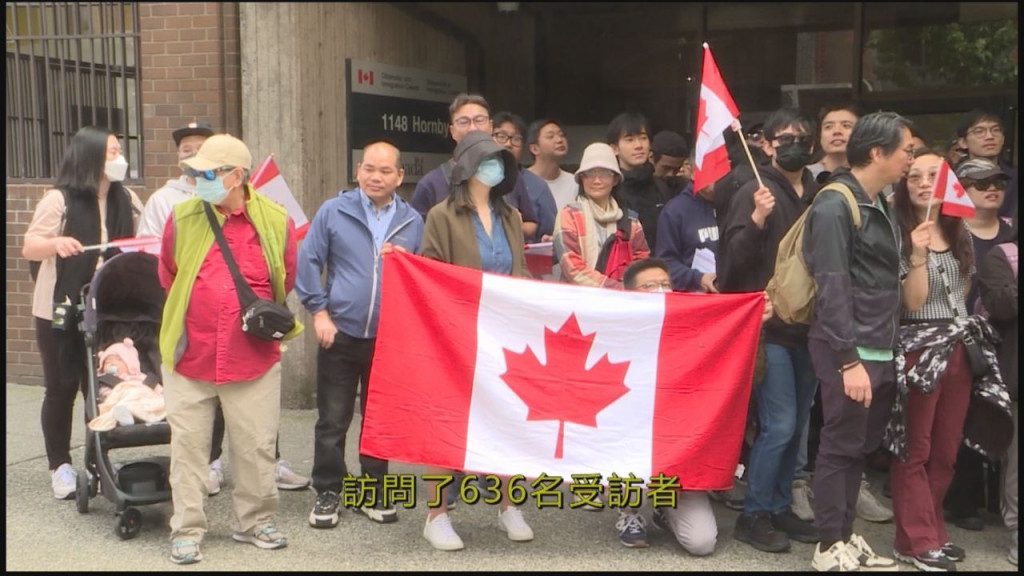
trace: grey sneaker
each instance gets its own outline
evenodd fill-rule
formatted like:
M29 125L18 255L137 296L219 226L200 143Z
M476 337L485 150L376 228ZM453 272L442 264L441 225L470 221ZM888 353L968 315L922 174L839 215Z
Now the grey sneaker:
M215 461L211 462L209 466L208 475L206 483L209 495L212 496L217 494L221 491L221 487L224 482L224 476L222 468L222 463L220 459L216 459Z
M176 564L192 564L197 563L202 560L199 542L187 539L180 539L172 541L172 549L170 557L170 561Z
M252 544L262 549L279 549L287 546L287 539L285 535L275 528L273 524L268 524L246 532L237 531L233 533L232 537L235 541Z
M813 507L811 501L813 497L813 493L811 487L806 479L797 479L792 482L792 497L791 510L797 517L806 522L814 522L814 517Z
M310 483L310 479L300 475L290 469L288 462L280 459L275 466L275 480L279 490L303 490L309 487Z
M856 515L862 519L870 522L881 523L891 522L893 515L892 510L883 505L873 494L870 489L870 485L867 480L862 479L856 505Z

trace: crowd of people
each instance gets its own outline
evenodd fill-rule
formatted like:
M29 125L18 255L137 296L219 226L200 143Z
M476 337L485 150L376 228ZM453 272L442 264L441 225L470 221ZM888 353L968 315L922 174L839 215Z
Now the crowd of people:
M788 323L775 314L767 293L750 406L740 406L755 432L740 461L746 495L682 491L674 507L654 510L653 521L695 556L713 555L718 535L711 499L740 511L733 537L763 552L788 551L792 540L815 544L810 566L819 571L894 570L901 561L928 571L951 571L967 554L945 531L944 510L963 528L978 529L986 471L1001 466L1001 511L1012 541L1007 559L1017 563L1017 170L1002 160L1004 137L999 116L978 109L963 116L951 147L929 148L908 120L890 111L863 115L852 105L827 106L815 119L796 109L779 109L751 130L726 133L733 170L696 191L691 178L696 159L685 136L666 130L653 134L645 116L629 111L610 120L604 142L588 143L574 172L563 163L571 145L557 120L543 117L529 124L512 112L493 113L481 94L459 94L449 107L453 157L420 179L408 202L398 192L404 177L400 150L386 140L365 143L353 187L319 205L302 242L285 210L251 188L252 155L244 141L194 122L173 133L183 174L143 202L122 184L127 169L116 134L90 126L76 133L60 167L56 185L43 196L25 235L23 257L39 263L32 308L45 377L42 423L54 497L72 497L76 482L69 449L74 398L88 393L87 349L73 322L63 322L97 267L118 252L85 248L136 235L160 238L159 279L166 291L159 337L160 377L143 374L131 340L107 342L99 355L100 415L88 425L98 430L165 417L171 428L171 562L198 563L207 526L204 500L222 489L221 443L227 429L233 473L233 539L267 549L286 547L288 538L275 526L279 489L314 489L309 526L330 529L340 522L346 441L358 398L365 409L380 309L382 255L397 250L492 273L611 289L650 292L764 292L773 276L781 242L797 221L805 227L801 253L816 287L810 323ZM282 305L293 288L316 333L316 411L311 481L292 471L277 451L281 393L281 342L300 332L301 323L275 340L258 339L242 329L239 276L255 297ZM422 537L439 551L465 547L449 516L456 502L451 486L426 515ZM948 163L975 207L966 219L945 212L932 190ZM647 523L639 508L622 508L613 527L624 547L648 547ZM506 494L497 506L497 526L513 542L533 540L534 530ZM894 524L893 559L876 552L853 528L855 517ZM554 253L551 273L536 277L527 265L523 245L551 241ZM864 474L869 460L889 469L892 510L879 501ZM398 522L397 508L381 496L351 510L381 524ZM383 481L389 462L360 453L361 474ZM994 434L996 419L1009 421L1014 434ZM525 147L534 158L530 167L520 164ZM427 474L459 473L427 467Z

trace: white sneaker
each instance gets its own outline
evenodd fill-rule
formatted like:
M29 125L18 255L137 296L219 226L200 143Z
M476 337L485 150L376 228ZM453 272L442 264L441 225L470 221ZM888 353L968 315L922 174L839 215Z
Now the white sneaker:
M59 500L69 499L74 496L77 488L77 471L68 463L64 463L52 472L51 484L54 497Z
M519 542L530 541L534 539L534 533L523 517L521 512L518 507L510 506L502 512L499 508L498 520L499 528L506 533L510 540Z
M218 457L214 462L210 463L209 468L207 482L208 494L211 496L218 494L224 481L224 478L221 461Z
M133 415L128 407L122 404L117 404L111 408L111 413L120 426L129 426L135 424L135 420Z
M810 500L813 498L813 493L807 479L797 479L792 481L792 497L791 510L797 517L806 522L813 522L814 516L813 507Z
M812 561L812 568L817 571L821 572L838 571L859 571L860 565L844 542L840 540L833 544L829 549L824 552L821 551L821 543L816 544L814 555Z
M431 520L428 516L423 533L424 538L437 550L450 551L460 550L464 548L463 542L453 528L448 514L440 514Z
M847 549L853 557L857 559L861 571L898 571L899 567L895 559L883 557L876 554L864 539L860 536L854 533L850 538Z

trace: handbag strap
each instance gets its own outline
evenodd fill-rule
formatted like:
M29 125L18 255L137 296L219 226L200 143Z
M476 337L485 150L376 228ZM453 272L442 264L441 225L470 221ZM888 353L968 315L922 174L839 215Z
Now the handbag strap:
M235 261L224 236L221 228L214 214L210 203L203 201L204 209L223 257L232 275L240 305L243 310L258 298L256 294L242 276Z
M945 267L942 263L936 262L936 269L944 286L946 297L951 308L954 319L959 317L958 309L952 295L952 288L946 273ZM932 258L932 254L929 250L928 258Z

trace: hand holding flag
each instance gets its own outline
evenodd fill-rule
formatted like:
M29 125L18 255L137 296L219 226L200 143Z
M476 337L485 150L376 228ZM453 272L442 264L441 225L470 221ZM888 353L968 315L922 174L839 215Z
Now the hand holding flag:
M973 218L975 214L975 208L973 203L946 160L942 160L933 191L933 199L941 200L940 214L967 219ZM931 202L926 213L926 221L930 218Z

